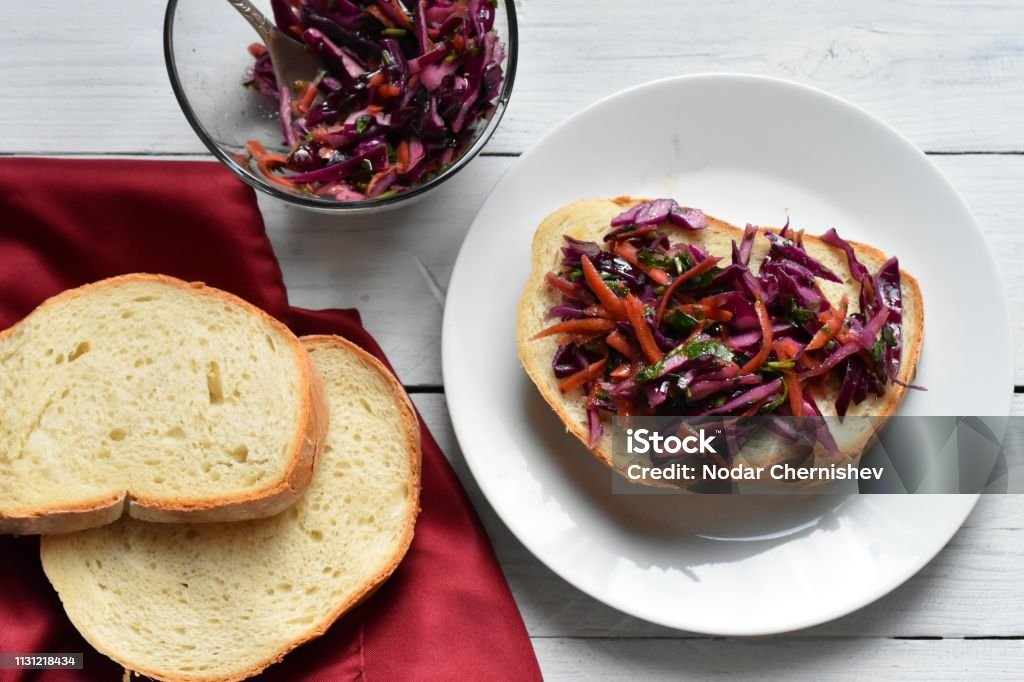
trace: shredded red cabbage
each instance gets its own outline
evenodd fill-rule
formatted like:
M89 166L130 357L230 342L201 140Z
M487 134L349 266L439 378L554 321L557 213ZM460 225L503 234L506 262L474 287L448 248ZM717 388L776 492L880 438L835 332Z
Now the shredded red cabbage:
M495 30L495 4L490 0L380 0L356 3L350 0L273 0L272 5L276 26L320 57L324 69L312 82L277 84L269 54L262 45L249 46L255 62L245 83L263 95L277 100L283 140L289 149L286 155L271 154L254 142L247 146L255 168L275 184L347 202L394 195L416 187L444 172L470 147L494 111L505 76L501 67L505 49Z
M548 312L557 326L559 345L552 364L555 376L571 389L585 393L592 443L601 436L601 414L662 415L709 417L752 415L821 416L814 395L825 381L840 385L835 410L842 418L852 406L884 393L890 381L905 385L899 378L903 348L901 275L895 257L872 274L858 260L852 246L831 229L822 240L845 252L854 280L860 284L859 312L825 295L819 281L842 282L839 276L805 251L802 234L787 226L777 232L761 230L770 247L755 273L749 263L758 228L748 225L739 243L732 244L731 262L720 262L697 243L673 243L663 228L670 225L699 230L709 221L698 209L683 208L668 198L636 204L612 220L602 244L565 237L560 268L547 275L548 284L561 293L562 301ZM834 455L839 450L823 419L813 438ZM628 314L630 306L642 310L642 319Z

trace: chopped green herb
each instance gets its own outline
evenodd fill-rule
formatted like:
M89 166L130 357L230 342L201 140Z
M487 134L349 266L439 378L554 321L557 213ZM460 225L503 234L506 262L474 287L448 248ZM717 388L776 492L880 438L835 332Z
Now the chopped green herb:
M398 28L385 28L381 33L385 36L389 37L400 38L405 37L408 33L406 29ZM386 52L382 53L386 55Z
M646 367L636 375L636 381L641 383L655 379L663 374L666 360L674 356L683 355L689 359L695 359L704 356L714 356L725 362L732 361L732 352L719 341L711 339L702 339L678 346L665 355L663 359Z
M650 268L666 268L672 266L673 260L664 255L649 249L642 249L638 254L638 259L641 264Z
M369 115L362 115L357 118L355 122L355 131L360 134L366 132L374 122L374 118Z
M659 377L663 373L665 361L665 357L662 360L651 364L646 367L637 374L635 380L641 383L651 381Z
M882 337L886 345L890 347L895 347L899 344L894 330L891 324L885 324L882 329Z
M698 319L678 309L672 309L664 316L664 320L669 327L683 336L688 336L699 323Z
M839 343L834 339L829 339L831 340L827 341L824 347L829 352L835 351L839 347Z
M802 325L816 317L816 313L809 309L801 307L797 304L794 298L790 298L789 304L787 310L786 315L790 320L798 325Z
M630 293L628 288L625 284L618 280L613 279L611 280L606 280L609 288L620 298L625 298Z
M692 279L687 281L682 285L685 290L696 290L703 289L709 286L716 275L721 272L721 268L713 267L711 269Z
M763 406L761 409L762 413L772 412L782 405L788 398L788 382L782 381L782 392L780 396Z
M873 360L877 363L881 363L884 357L885 343L884 339L880 336L871 349L871 355Z
M676 349L685 354L687 358L693 359L704 356L713 356L725 362L730 362L733 358L733 352L721 342L713 339L706 340L695 340Z

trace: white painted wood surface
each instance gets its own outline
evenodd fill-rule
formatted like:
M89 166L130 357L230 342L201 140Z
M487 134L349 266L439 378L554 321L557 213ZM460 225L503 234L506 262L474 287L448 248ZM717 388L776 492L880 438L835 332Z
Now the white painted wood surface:
M929 152L972 207L989 240L1008 292L1017 335L1017 385L1024 385L1024 269L1019 266L1024 191L1024 4L1014 0L870 0L854 3L837 0L723 1L651 0L638 6L604 0L519 0L523 54L513 104L486 154L442 192L410 210L346 222L300 212L267 199L260 203L294 303L311 308L357 306L414 394L416 403L468 489L490 533L549 679L694 678L761 679L778 675L794 679L1021 679L1024 675L1024 509L1018 496L986 497L948 547L916 577L884 599L833 623L784 636L749 640L696 637L644 623L599 604L557 578L526 551L498 521L468 474L452 432L440 383L441 301L434 291L446 286L457 249L478 207L505 170L542 133L575 110L617 90L658 77L706 71L740 71L788 78L827 89L880 115ZM125 0L81 0L77 2L0 3L0 154L183 156L205 153L177 108L165 76L161 44L162 3ZM1024 396L1017 396L1013 413L1024 414Z

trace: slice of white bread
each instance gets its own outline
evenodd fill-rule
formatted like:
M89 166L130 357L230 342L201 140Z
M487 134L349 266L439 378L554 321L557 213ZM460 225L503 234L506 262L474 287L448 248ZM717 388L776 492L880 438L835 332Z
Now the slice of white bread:
M302 339L324 378L334 419L310 487L295 506L272 518L232 524L175 525L142 523L131 519L76 534L43 537L41 554L44 568L74 625L95 648L130 670L158 679L195 682L240 680L260 672L303 643L323 634L336 619L358 605L389 577L409 548L418 511L420 483L420 433L416 417L402 386L376 359L348 342L335 337L310 337Z
M270 516L292 505L307 485L329 419L322 384L300 342L286 327L252 305L224 291L163 276L136 274L101 281L51 298L0 338L0 533L64 533L110 523L124 514L150 521L227 521Z
M586 445L589 441L585 397L580 389L563 395L550 365L558 345L556 335L531 341L534 335L554 322L547 317L548 310L561 302L561 295L544 282L546 273L560 270L564 236L603 244L612 219L643 200L621 196L615 199L579 201L559 209L547 217L538 228L532 244L532 269L520 300L516 330L520 361L544 398L565 424L567 429ZM858 456L887 418L896 412L907 389L891 383L882 397L850 406L849 416L875 416L882 419L848 419L841 427L833 420L828 421L842 452L852 458ZM899 379L906 383L912 382L921 350L924 326L923 300L917 280L901 269L904 345ZM804 245L808 253L834 272L843 280L843 284L816 280L830 301L837 302L844 293L848 295L852 312L858 311L860 285L852 277L844 252L815 236L805 235ZM730 257L732 240L740 243L744 230L708 215L709 226L701 231L686 230L669 225L661 226L672 241L699 244L713 256ZM630 460L618 455L613 462L611 429L606 427L603 436L591 451L602 462L623 474L631 463L650 465L650 461ZM744 448L743 455L749 464L767 466L788 459L787 446L776 444L772 449L759 451L755 447ZM850 242L861 262L873 273L889 259L876 248L857 242ZM825 417L834 417L838 385L829 384L825 391L813 397ZM770 246L761 229L754 241L750 264L752 271L756 273ZM673 487L677 484L647 479L645 485Z

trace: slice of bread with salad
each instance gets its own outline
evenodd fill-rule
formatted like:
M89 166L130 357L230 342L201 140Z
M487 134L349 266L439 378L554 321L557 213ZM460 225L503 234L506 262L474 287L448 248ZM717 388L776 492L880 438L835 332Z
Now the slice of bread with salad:
M779 436L742 451L746 465L766 466L791 459L801 436L792 432L793 417L811 417L816 424L812 447L819 461L856 460L886 419L897 411L913 380L923 341L924 309L919 283L876 247L842 239L833 228L818 238L792 228L740 228L668 199L621 198L579 201L557 210L543 221L532 240L532 270L520 300L516 332L521 362L543 397L571 431L601 461L622 474L639 456L613 455L611 417L675 415L696 419L771 416ZM648 485L677 485L646 480Z

